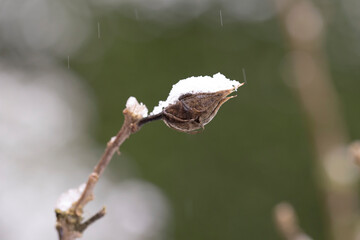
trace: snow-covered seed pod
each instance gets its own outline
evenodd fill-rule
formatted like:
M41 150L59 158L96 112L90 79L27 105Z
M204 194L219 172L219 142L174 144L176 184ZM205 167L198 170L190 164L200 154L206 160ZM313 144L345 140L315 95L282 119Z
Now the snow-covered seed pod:
M210 122L216 114L223 103L235 96L227 96L235 90L233 89L229 90L225 90L212 93L205 93L185 94L179 97L179 100L174 104L170 105L163 110L163 120L167 126L182 132L192 132L201 128L204 129L204 125Z
M207 76L201 77L193 77L182 80L174 85L166 101L160 101L158 106L154 108L153 112L149 115L157 116L161 115L163 120L167 126L182 132L190 133L202 128L211 121L218 111L222 104L234 96L227 96L238 89L237 88L243 85L236 81L227 79L224 75L219 73L211 77Z

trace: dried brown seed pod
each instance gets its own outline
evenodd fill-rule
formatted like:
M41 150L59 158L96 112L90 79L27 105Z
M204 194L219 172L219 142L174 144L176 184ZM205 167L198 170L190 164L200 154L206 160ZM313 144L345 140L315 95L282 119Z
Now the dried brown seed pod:
M190 133L194 132L199 129L204 129L204 126L212 120L218 111L221 106L228 100L236 96L227 96L235 91L237 87L232 89L219 91L211 93L188 93L180 96L178 100L175 103L168 106L162 111L163 116L163 120L167 126L176 130L183 132Z
M152 121L162 119L165 123L169 127L182 132L192 133L199 129L204 129L204 125L210 122L224 103L235 96L227 96L244 84L237 81L228 79L221 73L218 73L211 76L205 76L191 77L181 80L173 86L166 101L159 101L159 103L149 115L149 116L142 118L138 123L139 126Z

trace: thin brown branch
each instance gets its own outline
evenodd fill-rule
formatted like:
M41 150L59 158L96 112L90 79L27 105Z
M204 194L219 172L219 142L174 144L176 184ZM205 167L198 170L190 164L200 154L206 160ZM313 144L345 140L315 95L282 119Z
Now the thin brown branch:
M163 119L163 114L161 111L161 113L153 115L151 115L147 117L142 119L138 122L138 126L140 127L145 124L156 120L160 120Z
M105 150L101 158L91 174L90 174L85 187L78 201L74 203L70 209L66 211L62 211L58 209L55 210L57 220L56 227L60 240L72 240L81 237L82 233L88 226L104 216L105 214L105 208L102 209L92 217L84 222L83 222L83 209L88 202L92 200L94 195L93 192L95 186L101 176L110 162L115 152L119 152L119 148L124 141L132 134L140 130L140 127L144 124L151 121L161 119L161 116L152 116L143 118L142 116L133 112L128 107L123 111L124 117L124 122L118 134L109 141Z
M82 232L86 230L87 227L101 218L106 214L106 209L104 206L102 209L90 218L83 223L81 225L79 230Z
M93 199L93 190L98 180L99 179L114 155L117 151L122 143L133 133L137 132L140 129L137 124L139 119L135 117L125 109L123 113L125 118L124 122L122 127L116 136L115 139L111 139L108 143L104 153L97 165L95 166L94 170L90 175L87 182L86 187L83 193L78 201L74 205L72 209L77 215L81 215L83 207L90 201Z

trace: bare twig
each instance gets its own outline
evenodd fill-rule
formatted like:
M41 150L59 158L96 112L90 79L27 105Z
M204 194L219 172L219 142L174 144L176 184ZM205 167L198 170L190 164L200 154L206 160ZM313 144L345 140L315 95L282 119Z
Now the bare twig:
M90 218L83 223L81 225L79 230L82 232L90 225L101 218L106 214L106 209L104 206L102 209Z
M140 127L145 124L156 120L160 120L163 119L163 114L161 111L161 113L153 115L151 115L147 117L142 119L138 122L138 126Z
M274 219L276 224L279 231L286 240L311 240L311 238L303 232L298 223L297 217L295 211L289 203L283 202L275 206L274 211Z
M95 167L93 172L91 173L87 182L86 187L83 193L80 198L72 208L72 209L77 215L81 215L83 207L90 201L93 199L93 189L98 180L111 160L114 154L118 149L123 142L133 133L138 132L139 128L137 124L139 119L132 117L134 116L125 109L123 113L125 118L124 122L122 127L114 139L110 140L107 145L107 147L102 157L98 163Z
M137 132L143 124L155 120L161 119L161 114L159 115L142 118L141 115L136 114L127 108L123 111L124 117L124 122L118 134L109 141L105 150L105 151L100 160L89 177L85 188L78 201L75 202L69 210L65 211L58 209L55 210L57 219L56 227L60 240L72 240L81 237L83 231L90 225L105 215L105 208L104 208L87 220L83 222L83 209L87 203L93 199L93 191L96 184L114 155L118 150L122 143L132 134Z

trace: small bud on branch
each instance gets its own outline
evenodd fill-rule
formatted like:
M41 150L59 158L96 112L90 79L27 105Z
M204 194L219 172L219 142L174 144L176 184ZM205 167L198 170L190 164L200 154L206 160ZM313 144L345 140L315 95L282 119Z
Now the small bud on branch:
M211 77L207 76L203 77L193 77L181 80L176 84L173 87L166 101L160 101L158 106L154 108L154 109L150 116L162 116L162 119L165 123L169 127L182 132L190 133L202 128L213 119L221 106L228 100L236 96L227 96L238 89L237 88L243 85L236 81L227 79L224 75L219 73Z
M181 96L178 101L174 104L170 105L163 110L163 120L167 126L176 130L187 133L192 132L201 128L204 129L204 125L205 125L211 121L217 113L220 107L228 100L236 96L226 97L235 90L233 89L230 90L220 91L212 93L207 93L185 94Z

